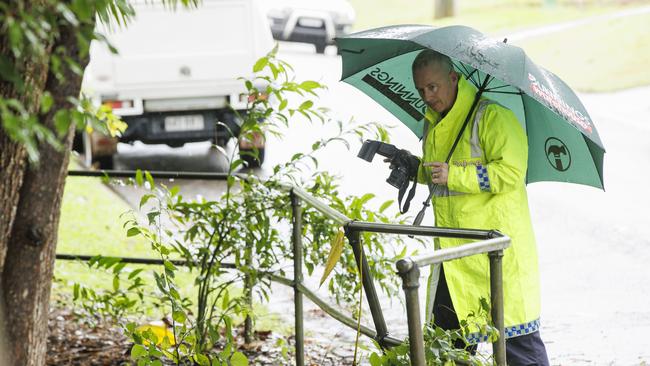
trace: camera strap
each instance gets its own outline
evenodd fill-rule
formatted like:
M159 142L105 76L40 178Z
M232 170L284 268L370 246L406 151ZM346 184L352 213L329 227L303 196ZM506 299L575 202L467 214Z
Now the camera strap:
M448 164L458 144L479 101L482 94L482 87L477 92L471 107L459 132L451 148L445 161L446 164ZM423 220L427 209L430 205L433 196L439 186L438 184L429 184L429 194L427 198L423 203L423 206L416 216L412 226L419 226ZM424 129L424 133L422 139L422 146L424 151L429 124L425 124Z
M418 168L415 173L415 177L413 177L413 183L406 199L402 207L402 200L406 191L408 187L408 184L404 184L398 191L398 207L403 215L405 213L410 209L410 203L413 198L415 194L417 185Z

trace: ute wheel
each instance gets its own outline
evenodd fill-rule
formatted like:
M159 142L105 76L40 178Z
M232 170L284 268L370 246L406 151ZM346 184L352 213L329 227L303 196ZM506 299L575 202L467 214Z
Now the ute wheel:
M315 43L316 53L320 54L324 54L325 49L327 45L323 41L323 43Z
M83 131L79 130L76 130L74 135L72 147L72 150L78 152L76 153L83 154L84 152Z
M114 164L113 155L94 156L93 151L90 134L84 132L82 136L82 140L84 159L84 163L88 168L97 167L102 170L111 170L114 168Z
M265 158L265 148L260 148L256 151L259 153L255 157L255 151L252 149L240 149L240 158L246 163L248 168L257 168L261 166L264 162Z
M114 161L113 156L102 156L93 159L93 165L98 165L99 169L102 170L112 170L114 167Z

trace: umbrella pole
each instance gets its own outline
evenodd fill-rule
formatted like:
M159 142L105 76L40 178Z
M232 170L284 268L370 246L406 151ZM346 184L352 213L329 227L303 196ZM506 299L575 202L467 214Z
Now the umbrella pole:
M482 94L486 89L488 84L492 77L488 74L485 79L481 85L478 89L471 107L467 115L459 133L456 138L448 155L445 162L448 164L454 151L462 136L466 128L479 101Z

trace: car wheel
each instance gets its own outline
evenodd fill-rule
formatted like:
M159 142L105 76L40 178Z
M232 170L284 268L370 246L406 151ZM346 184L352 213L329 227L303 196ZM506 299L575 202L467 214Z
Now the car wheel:
M84 163L87 168L97 167L103 170L112 170L114 167L114 162L113 155L94 156L93 151L90 134L83 132L82 137L83 150L84 158Z
M248 168L257 168L261 166L264 162L265 158L265 148L259 148L257 151L257 156L255 156L255 150L251 149L240 149L239 153L240 157L246 164Z
M323 54L327 45L325 44L327 43L315 43L316 53Z

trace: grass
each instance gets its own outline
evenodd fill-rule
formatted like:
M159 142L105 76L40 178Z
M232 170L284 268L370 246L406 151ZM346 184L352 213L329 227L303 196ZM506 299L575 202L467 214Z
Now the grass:
M360 30L388 25L401 24L427 24L437 26L443 26L455 24L469 25L487 33L508 31L565 21L608 12L625 8L624 5L609 4L604 2L584 1L582 5L573 5L565 3L560 3L556 5L546 5L541 1L493 0L485 0L474 2L456 0L459 5L456 16L447 18L434 19L434 0L410 0L406 6L403 2L388 0L350 0L356 11L356 17L355 30Z
M554 72L575 89L587 92L607 92L645 85L650 85L650 72L648 68L650 60L650 13L617 19L601 21L575 28L568 32L562 32L561 36L556 34L537 37L523 41L519 44L535 62Z
M57 253L85 255L152 257L148 244L138 237L126 238L126 232L122 227L121 215L131 209L117 194L102 183L100 179L88 177L68 177L66 183L63 197L57 247ZM77 261L57 261L55 267L55 277L65 283L76 281L98 288L111 286L111 279L107 276L97 276L95 272L89 270L85 264ZM57 286L55 294L66 289Z
M126 229L122 228L123 220L119 217L132 209L125 201L103 183L101 179L89 177L68 177L63 196L57 253L85 255L95 255L127 257L157 258L148 243L138 236L126 237ZM111 289L113 273L89 269L85 262L60 260L55 263L55 276L56 280L53 284L53 301L69 302L72 297L72 287L75 282L94 289ZM271 314L265 306L256 303L255 310L257 318L256 329L272 329L286 335L293 331L284 325L277 314ZM178 268L177 281L181 295L196 299L196 289L194 285L194 275L184 268ZM144 281L151 286L150 291L155 287L152 271L159 268L143 265L127 265L125 271L140 268L144 269L141 275ZM159 318L164 315L149 305L143 318ZM232 289L232 295L240 294L240 289ZM71 169L78 168L72 163Z
M645 67L650 60L650 15L646 13L617 19L599 20L566 30L515 42L524 49L536 63L554 72L573 88L585 92L608 92L650 84L650 74ZM542 1L498 0L485 0L478 2L465 2L456 0L460 7L456 17L433 20L433 0L411 0L406 7L403 2L384 0L351 0L357 14L356 30L395 24L428 24L438 26L458 24L468 25L489 34L506 34L525 29L610 13L649 4L647 0L634 2L610 1L591 1L587 0L574 2L559 1L555 6Z

